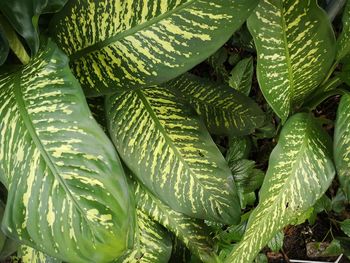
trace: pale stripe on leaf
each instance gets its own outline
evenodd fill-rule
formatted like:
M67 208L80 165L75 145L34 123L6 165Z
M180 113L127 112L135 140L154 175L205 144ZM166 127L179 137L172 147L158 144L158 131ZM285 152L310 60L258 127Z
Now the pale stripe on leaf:
M183 95L190 103L202 117L208 129L212 133L222 135L231 135L240 136L249 134L263 125L265 118L264 114L257 104L253 100L228 86L223 84L219 84L209 80L201 78L191 74L185 74L165 84L164 87L170 87L172 90L177 91Z
M168 263L171 255L172 249L172 242L170 234L160 224L154 221L145 213L139 209L137 209L137 220L138 230L136 231L136 235L134 244L134 248L126 255L116 261L118 263Z
M146 213L150 217L161 224L169 230L174 233L176 237L182 241L192 253L200 258L204 263L217 263L218 258L214 250L214 244L211 236L210 235L210 229L206 226L202 220L195 219L173 210L153 195L141 185L135 182L136 201L138 208Z
M317 4L317 0L261 0L258 6L248 20L248 27L254 38L258 55L257 75L261 89L267 101L277 114L284 122L293 111L302 104L307 97L312 93L323 80L332 64L335 57L335 39L331 24L326 14Z
M342 22L343 22L343 26L342 31L337 41L337 61L341 60L342 59L347 55L350 53L350 0L347 0L347 1L343 15Z
M344 192L350 201L350 95L343 95L337 113L337 117L335 125L334 144L334 159L337 170L337 174L341 185Z
M239 220L240 207L232 175L223 157L213 141L199 117L183 99L176 93L168 89L159 87L150 88L118 93L107 98L106 104L109 129L113 141L120 155L127 165L142 183L173 209L193 217L231 224Z
M8 190L7 204L2 224L8 235L44 253L68 262L109 262L123 253L128 246L133 235L133 213L129 212L131 208L128 187L120 161L112 144L99 126L93 119L79 84L68 68L68 58L50 41L27 66L16 73L0 77L0 169L1 181Z
M87 95L97 95L101 93L112 93L117 89L123 87L127 88L156 85L169 80L185 72L208 57L227 41L234 31L239 28L257 5L258 0L215 0L211 1L201 0L141 0L137 1L131 0L71 0L62 11L52 21L52 34L66 53L70 55L73 70L85 89Z
M331 157L331 141L327 133L323 131L321 126L311 115L300 113L291 117L283 128L277 145L271 154L267 173L262 187L259 194L260 197L259 204L250 216L246 232L241 242L237 244L232 252L225 261L232 263L252 262L261 249L286 225L300 223L300 218L304 218L305 214L325 192L330 185L335 174L335 171Z

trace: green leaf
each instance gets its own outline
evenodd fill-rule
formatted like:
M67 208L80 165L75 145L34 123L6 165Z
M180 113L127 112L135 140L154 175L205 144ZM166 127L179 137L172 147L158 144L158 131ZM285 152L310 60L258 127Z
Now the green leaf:
M167 81L185 72L208 57L227 41L234 31L238 29L251 13L257 4L258 0L215 0L211 1L195 0L170 0L154 1L148 0L141 3L131 0L126 1L114 0L103 1L95 0L71 0L66 6L52 21L52 34L66 53L70 56L73 70L83 86L87 95L98 95L102 93L112 93L121 88L130 88L157 85Z
M283 247L284 239L284 235L283 231L279 231L267 244L270 249L274 252L276 252L280 251Z
M260 201L258 206L253 212L250 217L245 235L242 241L234 249L226 261L231 263L252 262L255 257L264 246L272 238L285 226L289 224L299 223L298 218L306 213L324 193L331 183L335 173L329 149L331 142L329 137L318 122L311 116L307 114L299 113L290 118L282 130L280 137L279 142L271 154L267 173L262 187L260 190Z
M231 137L230 140L229 144L229 148L226 154L226 160L229 166L230 166L236 163L237 161L248 158L251 150L251 142L249 138L250 137Z
M79 84L69 70L68 59L50 40L45 49L40 51L30 63L19 71L11 75L1 75L0 81L0 179L8 190L7 204L2 225L7 235L51 256L69 262L108 262L121 255L130 244L133 236L133 213L127 184L121 164L112 144L92 117Z
M137 209L137 219L138 231L136 232L135 245L132 251L115 262L134 263L135 262L142 263L167 263L170 258L172 250L172 241L170 236L168 232L159 224L151 219L141 210Z
M30 58L27 53L21 41L18 36L14 30L5 18L0 14L0 30L6 39L7 41L8 48L12 50L13 52L23 64L27 64L29 62Z
M339 61L344 58L344 57L350 53L350 1L348 0L345 7L342 20L343 24L343 28L341 33L337 41L337 61Z
M159 198L173 209L193 217L232 224L239 220L240 212L239 202L231 173L224 159L200 119L187 103L173 91L159 87L150 88L118 93L107 98L106 104L107 118L111 137L120 155L127 165L140 181Z
M335 122L334 143L334 159L337 170L339 181L346 196L350 201L350 95L345 94L347 95L343 95L340 103L338 107L336 123Z
M262 0L248 20L248 27L253 36L257 48L258 58L257 72L259 84L266 99L279 117L285 122L290 114L303 103L305 99L310 95L325 78L332 64L335 57L335 39L331 24L326 14L317 4L317 0L310 0L306 1L302 0L291 1L283 0Z
M348 219L344 220L344 221L340 223L340 227L345 234L350 237L350 219Z
M23 245L22 245L20 250L19 253L21 258L21 262L24 263L61 263L63 262L59 260L48 256L39 251L27 246Z
M250 92L251 89L254 70L253 62L253 58L251 56L250 58L246 58L240 61L234 68L231 72L231 75L229 81L229 86L233 88L248 96Z
M344 191L340 188L339 188L336 194L332 199L331 202L331 206L333 211L339 214L343 212L345 209L349 201L348 200L348 199L344 193Z
M207 127L211 133L222 135L231 135L240 136L250 134L264 123L265 115L253 100L226 85L221 85L215 82L200 78L190 74L185 74L167 83L166 82L165 86L180 92L190 103L203 118Z
M44 13L53 13L59 11L68 0L12 0L10 1L0 1L0 10L2 14L6 16L8 20L14 28L25 40L31 50L31 54L34 55L38 51L40 42L39 39L38 24L39 16Z
M254 261L254 263L268 263L268 259L266 255L264 254L258 254Z
M200 258L204 263L217 262L217 256L214 251L214 246L212 238L209 235L210 231L203 221L191 218L181 213L175 211L158 199L138 183L135 183L136 202L139 209L147 214L151 218L161 224L176 235L188 248L192 253Z

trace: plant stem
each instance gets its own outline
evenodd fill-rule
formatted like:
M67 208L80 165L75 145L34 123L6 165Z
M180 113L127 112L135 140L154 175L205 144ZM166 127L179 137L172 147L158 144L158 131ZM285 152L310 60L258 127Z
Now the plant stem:
M0 24L3 29L9 44L9 47L18 58L21 62L21 63L25 65L29 62L30 58L25 48L22 43L17 34L3 16L0 15Z

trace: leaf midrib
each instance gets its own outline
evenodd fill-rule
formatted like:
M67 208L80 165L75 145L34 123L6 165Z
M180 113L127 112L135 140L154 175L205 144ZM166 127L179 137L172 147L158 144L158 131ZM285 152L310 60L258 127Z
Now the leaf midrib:
M27 109L25 100L23 98L23 94L21 88L21 80L19 76L15 77L14 93L18 108L23 121L34 143L39 150L47 165L54 176L59 182L63 188L65 192L69 197L75 205L75 206L85 219L88 225L90 225L91 231L93 229L89 220L88 220L84 211L79 204L70 191L68 186L65 184L64 180L60 177L55 165L51 159L49 154L41 142L36 132L32 121Z
M102 41L93 44L89 46L77 51L69 56L70 62L74 62L74 61L79 59L87 54L88 54L97 50L104 49L105 47L126 37L132 35L136 32L140 31L145 28L152 25L157 23L165 18L169 17L173 14L180 11L193 4L197 2L199 0L191 0L187 2L180 5L175 8L145 22L141 24L139 24L124 31L113 36L107 38Z
M153 214L149 212L144 211L144 208L143 210L141 205L139 208L151 217L156 221L163 225L171 231L176 233L176 230L181 233L181 234L184 238L186 237L186 233L182 227L181 228L181 224L178 224L176 220L174 220L172 215L169 212L170 208L166 206L163 202L154 196L149 190L142 188L141 184L139 184L140 192L143 191L148 195L149 195L151 199L155 204L163 213L166 218L167 218L168 222L172 222L172 225L175 226L175 227L168 226L165 226L162 221L166 221L159 218L159 220L156 220L156 216L153 216ZM191 242L192 245L185 245L187 246L191 246L197 250L198 256L202 256L199 249L195 248L198 247L195 242ZM213 256L210 252L206 253L210 258L214 257L214 260L216 257L215 253ZM205 251L202 252L205 253Z
M303 139L302 143L296 156L296 160L291 170L291 174L293 174L296 169L297 164L300 160L302 156L302 154L301 154L307 146L306 146L308 141L309 135L308 137L310 126L312 125L309 125L310 121L311 121L309 116L308 118L305 130L305 135ZM267 209L261 210L264 211L267 215L267 211L270 211L272 207L274 207L277 202L276 200L280 200L281 199L281 195L285 192L287 187L289 190L288 183L294 178L293 176L289 176L284 185L281 189L276 197L273 202ZM260 220L258 225L260 226L264 226L264 222L266 221L266 217L264 217L264 220ZM249 223L248 221L247 230L249 230L250 226L250 221ZM235 254L237 251L238 255L240 253L239 251L235 250ZM251 235L249 239L250 241L251 239ZM260 199L259 204L261 201ZM251 219L248 220L251 221ZM242 239L245 240L247 239Z
M282 2L280 11L281 13L281 21L283 33L283 37L284 47L285 52L288 71L288 76L290 83L290 89L289 98L288 102L289 106L288 112L285 118L288 118L288 114L289 116L291 109L292 111L292 98L294 98L294 78L292 69L291 58L288 46L288 40L286 30L287 29L285 16L284 11L284 2L283 4Z
M142 92L141 90L135 90L134 92L136 93L141 100L147 111L150 115L154 122L155 122L156 126L169 146L171 147L175 154L180 160L183 164L185 168L189 171L192 176L198 183L201 187L207 191L211 192L212 191L208 190L196 176L196 175L190 167L175 145L174 144L172 140L168 135L161 123L159 121L154 111L146 97Z

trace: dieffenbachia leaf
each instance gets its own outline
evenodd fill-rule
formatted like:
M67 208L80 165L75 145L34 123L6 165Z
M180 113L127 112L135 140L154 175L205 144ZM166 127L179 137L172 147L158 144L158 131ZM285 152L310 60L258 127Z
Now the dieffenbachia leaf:
M347 219L345 220L341 222L340 221L340 226L342 230L346 235L350 237L350 219Z
M20 249L19 253L21 260L22 263L61 263L63 262L55 258L50 257L46 255L39 251L27 246L23 245L22 245Z
M122 254L128 246L133 236L133 222L128 187L121 164L112 144L92 117L79 84L69 70L68 59L50 40L46 47L26 66L12 75L1 75L0 80L0 178L8 190L7 203L2 227L9 236L50 256L69 262L109 262Z
M342 20L343 24L343 28L341 33L337 41L337 61L339 61L344 58L344 57L350 53L350 1L348 0L347 1L344 11Z
M225 85L220 85L217 83L189 74L185 74L165 84L164 87L170 87L172 90L180 92L190 103L203 118L208 129L212 133L222 135L231 135L240 136L250 134L257 128L263 125L265 119L265 115L256 103L248 97Z
M188 248L192 253L200 258L204 263L217 262L217 256L214 251L214 246L212 237L209 237L210 231L203 221L189 217L181 213L175 211L161 201L139 184L135 183L136 200L138 208L146 213L150 217L161 224L176 235Z
M226 261L231 263L252 262L254 258L265 245L285 226L289 224L294 224L300 222L299 217L304 216L309 210L324 193L331 183L335 173L329 148L331 148L331 141L328 135L322 128L318 121L308 114L301 113L295 115L289 119L282 130L280 137L279 142L271 154L267 173L262 187L260 191L260 201L258 206L252 213L249 219L247 229L242 241L236 246Z
M240 212L239 202L232 175L225 161L199 117L185 101L176 93L168 89L159 87L152 87L138 90L121 92L108 97L106 101L106 113L111 137L120 155L127 165L142 183L173 209L193 217L231 224L239 220Z
M335 125L334 142L334 159L338 177L343 190L348 199L350 200L350 95L345 94L342 98L338 108L336 121Z
M58 11L63 7L67 0L12 0L10 1L0 1L0 10L2 14L6 16L8 20L14 28L25 40L31 50L32 56L38 51L39 47L39 40L38 23L40 15L46 13L54 13Z
M335 39L331 24L326 14L317 4L317 0L262 0L248 20L248 27L253 36L257 48L258 58L257 72L259 84L266 99L278 116L285 122L288 117L315 89L325 78L335 58Z
M233 69L230 74L229 83L230 87L231 87L244 94L248 96L250 92L252 84L254 69L253 63L253 59L251 56L250 58L246 58L238 62L238 63Z
M257 5L258 0L214 0L210 1L198 0L165 0L159 1L149 0L141 1L129 0L125 1L117 0L71 0L66 6L52 21L52 34L66 53L70 56L74 73L83 85L87 95L97 95L101 93L113 93L119 88L127 88L156 85L169 80L185 72L208 57L227 41L234 31L238 29Z
M115 262L122 263L167 263L170 258L172 250L172 242L171 238L169 234L164 227L147 216L144 212L137 208L137 219L138 231L136 231L136 235L133 250Z

